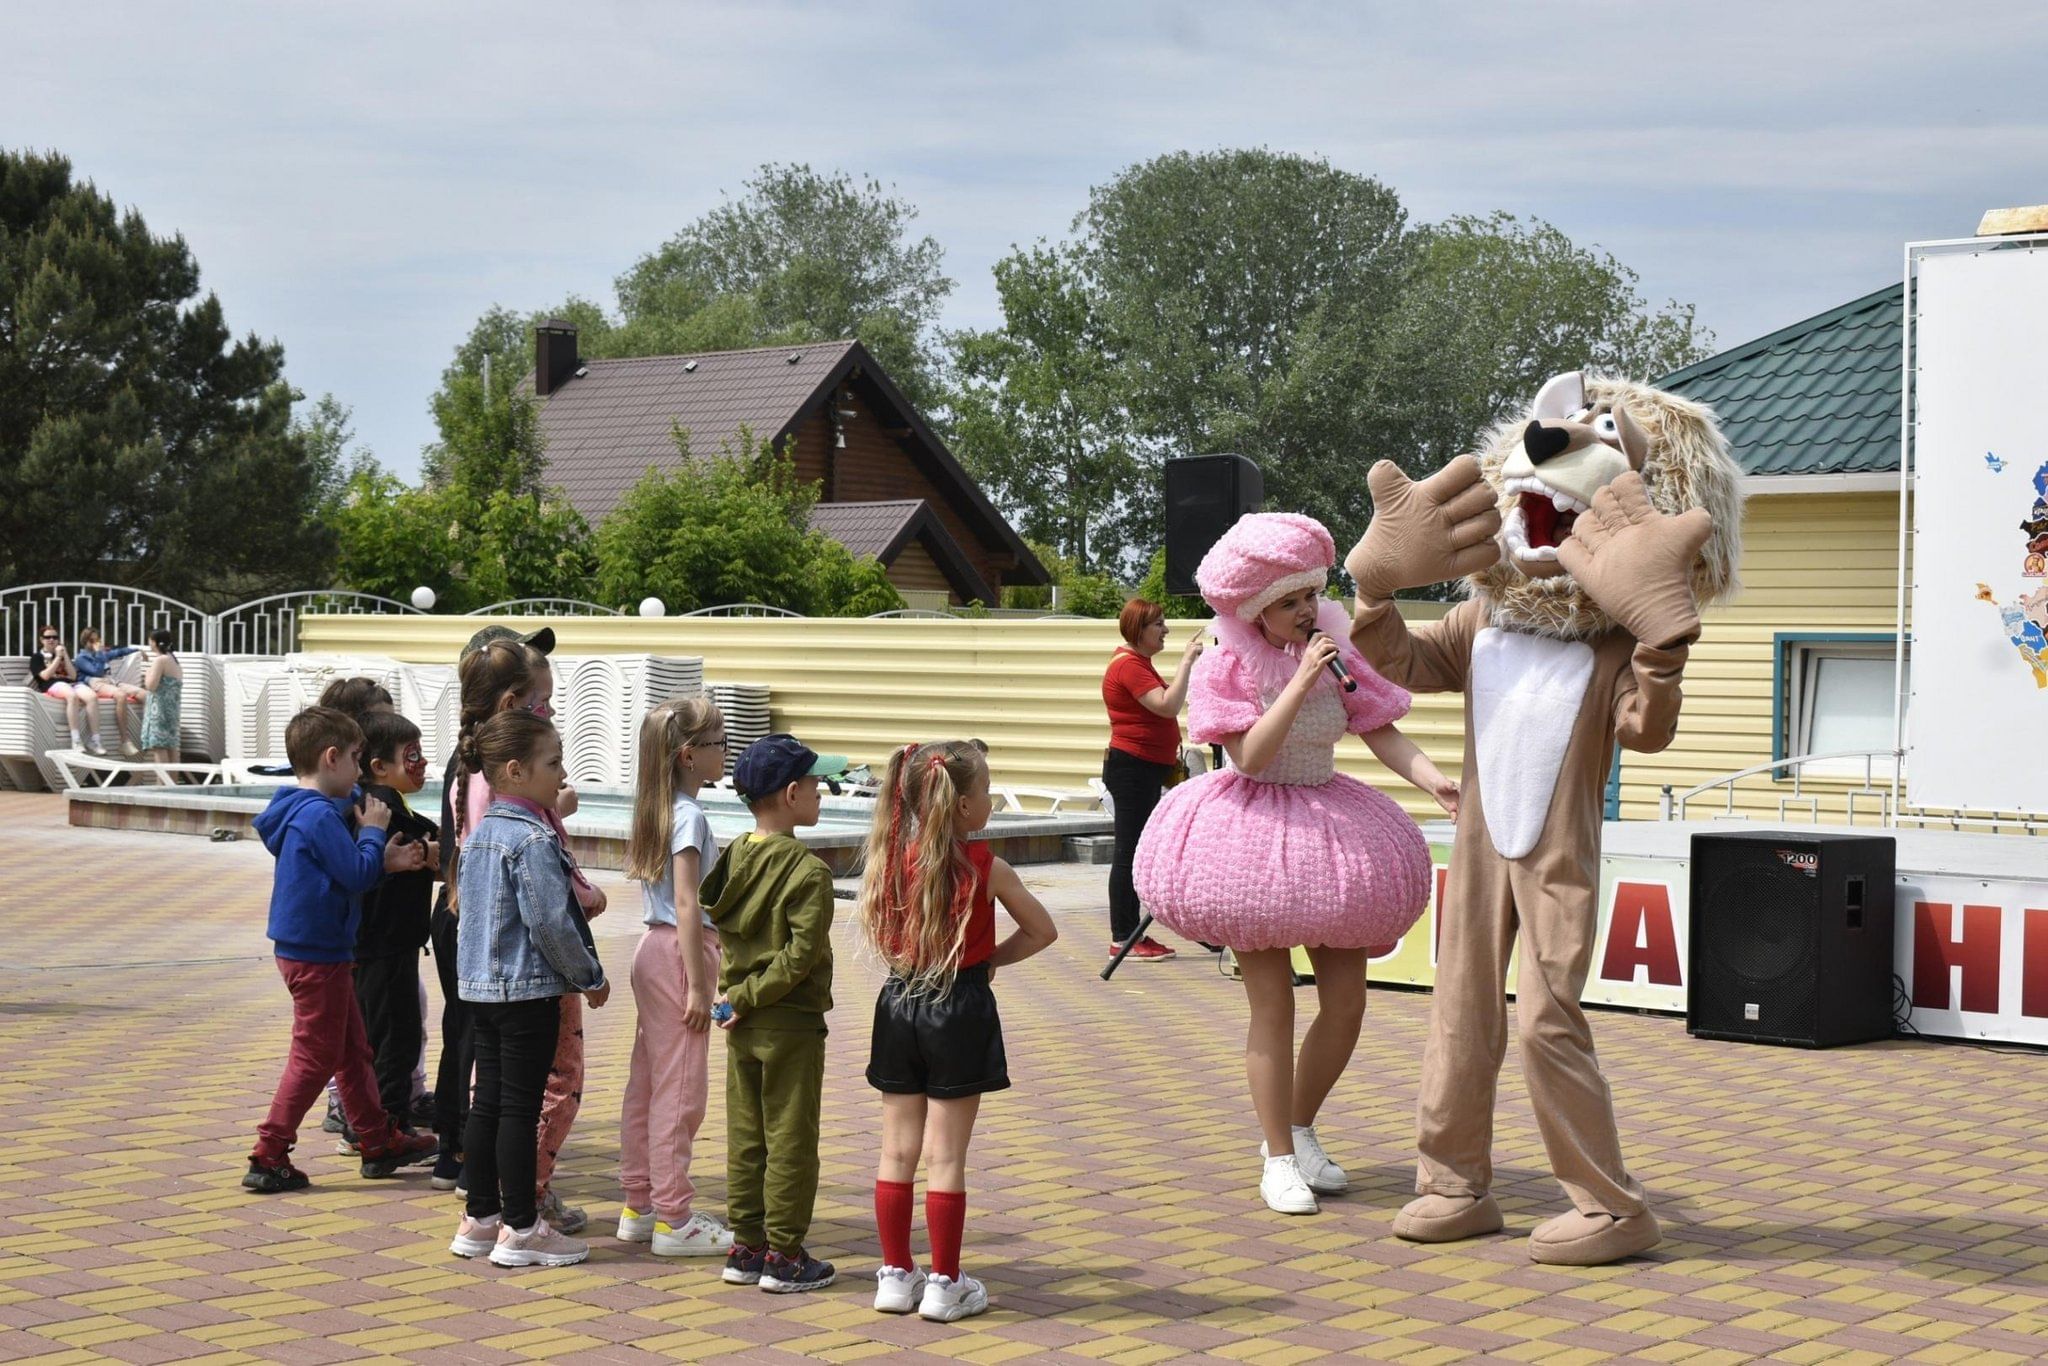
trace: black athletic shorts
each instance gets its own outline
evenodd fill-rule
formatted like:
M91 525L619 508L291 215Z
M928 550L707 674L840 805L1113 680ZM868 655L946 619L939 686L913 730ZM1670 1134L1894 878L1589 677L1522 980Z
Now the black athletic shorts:
M922 1094L934 1099L953 1099L1010 1087L1001 1025L986 963L960 969L944 998L908 995L903 979L893 977L883 985L876 1002L867 1079L872 1087L887 1094Z

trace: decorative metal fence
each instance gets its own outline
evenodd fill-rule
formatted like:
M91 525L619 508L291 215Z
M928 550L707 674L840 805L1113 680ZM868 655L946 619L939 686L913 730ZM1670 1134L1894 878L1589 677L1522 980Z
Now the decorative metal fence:
M80 632L93 628L107 646L141 645L155 629L170 631L174 649L192 653L280 655L298 650L300 619L308 613L371 614L420 614L411 606L375 595L347 590L304 590L259 598L215 615L184 602L145 590L117 585L72 582L28 585L0 590L0 652L19 657L37 649L39 629L46 624L57 630L67 649L76 650Z
M624 616L621 610L579 599L556 597L537 597L512 600L474 609L465 616L566 617L597 615Z
M711 606L680 614L680 618L721 617L777 617L800 618L803 614L786 609L758 603L740 603Z
M0 589L0 655L18 658L38 649L39 630L46 625L57 631L67 651L76 651L81 632L94 629L107 646L144 644L152 630L169 630L176 649L195 652L207 650L212 617L189 604L150 591L115 585L78 582L52 582Z

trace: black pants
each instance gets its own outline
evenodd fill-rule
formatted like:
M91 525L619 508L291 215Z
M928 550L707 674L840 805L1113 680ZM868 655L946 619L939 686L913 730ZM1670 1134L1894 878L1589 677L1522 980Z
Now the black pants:
M411 951L356 960L353 971L355 991L368 1034L380 1098L387 1115L402 1128L410 1125L412 1075L423 1043L419 1004L419 953Z
M1136 931L1140 917L1139 900L1133 884L1133 863L1138 842L1163 793L1165 781L1173 771L1172 765L1153 763L1113 747L1106 750L1102 778L1113 802L1115 851L1109 882L1109 895L1112 938L1120 944Z
M431 915L430 942L444 1005L441 1018L441 1052L436 1072L434 1129L446 1153L462 1150L470 1099L470 1081L474 1062L470 1004L460 1000L457 989L457 918L440 906Z
M468 1214L475 1219L502 1213L506 1224L520 1231L531 1227L536 1217L536 1153L538 1121L559 1031L560 997L510 1003L470 1003L476 1072L476 1085L463 1144Z

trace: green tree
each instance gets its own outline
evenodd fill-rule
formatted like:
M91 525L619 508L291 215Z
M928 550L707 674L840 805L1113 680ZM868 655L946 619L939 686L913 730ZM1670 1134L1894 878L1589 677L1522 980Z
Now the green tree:
M931 236L910 238L917 208L871 178L860 182L841 172L822 174L807 166L769 163L744 184L745 193L708 212L622 274L616 282L621 325L592 356L674 354L688 351L858 337L911 399L925 407L936 395L931 329L954 283L943 274L943 249Z
M587 522L544 481L543 445L532 398L516 392L493 393L479 374L457 373L434 402L441 438L427 453L425 481L417 489L358 461L330 518L340 541L339 575L349 586L402 599L422 583L435 589L443 610L462 611L519 597L586 596L590 592L593 548Z
M737 445L708 460L691 461L684 433L676 432L685 462L670 473L653 467L602 523L596 537L597 585L605 601L627 603L654 595L675 613L731 603L756 602L814 616L863 615L904 606L877 560L853 556L844 546L807 526L819 486L798 478L790 454L759 443L743 429Z
M999 269L1004 327L954 338L954 426L974 466L1025 526L1089 563L1132 573L1159 539L1159 465L1167 456L1237 450L1261 465L1269 505L1316 515L1343 539L1370 515L1364 474L1376 458L1391 456L1419 475L1465 448L1555 372L1588 366L1653 377L1703 355L1708 341L1684 306L1646 310L1633 274L1610 256L1578 248L1552 226L1499 214L1413 229L1395 193L1377 181L1312 159L1260 150L1178 153L1134 165L1092 192L1070 246L1015 253Z
M1653 380L1711 354L1712 336L1695 325L1693 308L1673 302L1652 312L1636 289L1637 275L1608 254L1579 247L1551 224L1498 212L1486 217L1457 217L1419 231L1413 271L1389 325L1375 398L1415 467L1428 470L1469 449L1483 430L1521 410L1546 379L1560 372L1583 368Z
M335 483L292 423L293 392L284 381L282 347L252 336L233 340L215 295L199 296L199 268L182 238L153 236L139 211L121 211L89 182L74 182L70 161L58 155L0 151L0 580L109 579L186 597L321 583L332 559L333 543L318 514Z
M1139 457L1124 403L1124 372L1096 307L1096 298L1071 251L1040 246L1014 251L994 268L1005 323L1000 329L952 335L952 448L1027 538L1046 543L1083 570L1115 565L1156 537L1157 479Z
M1166 552L1163 545L1154 551L1145 574L1139 585L1135 595L1159 605L1167 617L1176 619L1205 618L1214 615L1204 599L1198 596L1182 596L1169 593L1166 587Z
M1027 541L1030 548L1049 572L1052 582L1045 586L1012 586L1001 591L1004 607L1032 609L1053 613L1093 617L1116 617L1130 596L1122 584L1109 574L1088 572L1051 545Z

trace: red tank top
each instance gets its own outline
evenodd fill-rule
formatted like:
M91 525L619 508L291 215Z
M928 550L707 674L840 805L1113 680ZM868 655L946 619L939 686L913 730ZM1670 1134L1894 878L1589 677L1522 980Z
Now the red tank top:
M992 955L995 945L994 903L991 887L992 851L984 842L965 842L962 847L974 881L967 917L967 925L959 967L964 968L986 962ZM903 941L899 938L896 953L906 952Z

